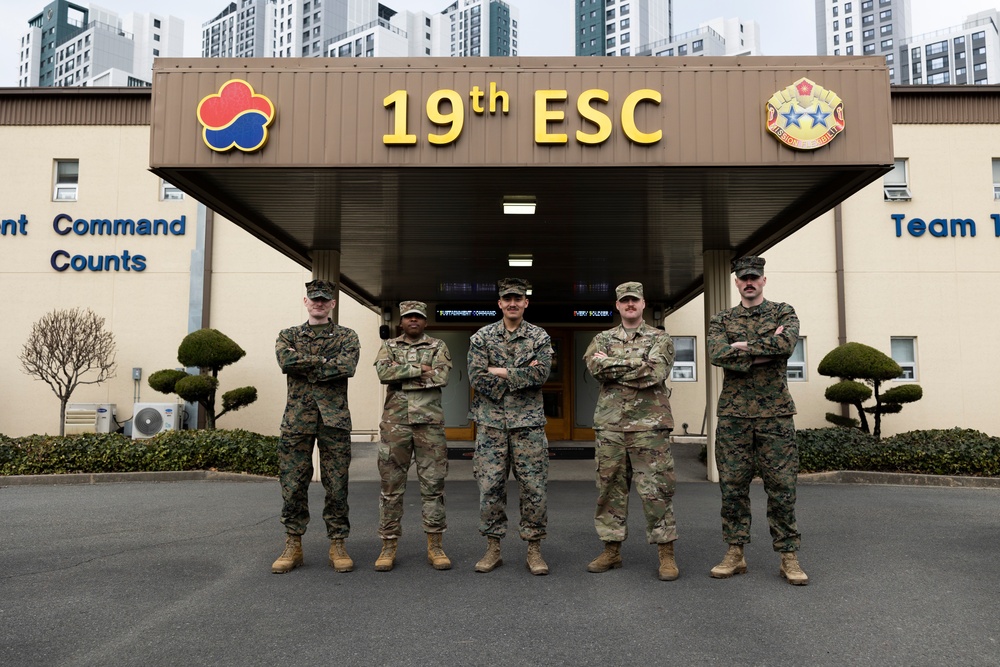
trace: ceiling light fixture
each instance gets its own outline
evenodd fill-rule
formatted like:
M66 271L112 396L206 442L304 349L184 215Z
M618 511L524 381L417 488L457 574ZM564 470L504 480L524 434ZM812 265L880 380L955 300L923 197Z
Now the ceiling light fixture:
M533 263L533 256L530 254L510 254L508 260L509 267L531 267Z
M536 200L534 196L519 196L504 196L503 201L503 212L505 215L516 214L535 214Z

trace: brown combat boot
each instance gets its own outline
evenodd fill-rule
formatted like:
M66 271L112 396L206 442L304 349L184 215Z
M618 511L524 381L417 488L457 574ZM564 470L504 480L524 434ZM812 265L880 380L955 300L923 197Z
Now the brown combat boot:
M808 585L808 578L806 574L802 569L799 563L795 552L781 552L781 563L779 571L781 576L785 578L789 584L796 585Z
M427 559L429 564L436 570L449 570L453 565L443 550L442 545L442 533L427 533Z
M333 568L338 572L352 572L354 565L353 561L346 551L345 540L341 538L336 538L331 540L331 545L329 553L330 563Z
M540 540L530 540L528 546L526 565L532 575L540 576L549 574L549 569L542 556L540 550Z
M679 571L676 564L674 556L674 541L667 543L662 543L658 544L658 555L659 559L658 578L662 581L671 581L676 580L679 576Z
M727 578L731 577L735 574L747 573L747 565L744 557L742 544L731 544L722 562L711 570L711 576L714 578Z
M501 557L500 546L500 538L492 536L488 536L488 545L487 550L483 557L475 564L475 572L487 573L502 565L503 561Z
M606 572L611 569L616 569L622 567L622 559L620 552L621 542L616 542L611 541L605 542L603 552L596 558L588 564L587 568L588 572L595 573L601 573Z
M398 543L398 539L388 539L384 538L382 541L382 549L375 563L374 571L384 572L391 571L395 564L396 552Z
M301 536L289 534L286 537L285 546L281 555L276 559L272 565L272 573L286 573L299 566L303 565L303 554L301 544Z

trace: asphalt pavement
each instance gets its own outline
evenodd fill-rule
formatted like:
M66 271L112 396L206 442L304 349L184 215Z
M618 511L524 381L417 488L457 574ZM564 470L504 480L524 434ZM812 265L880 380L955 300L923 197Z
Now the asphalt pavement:
M449 527L443 545L456 566L440 573L426 564L417 483L409 483L398 566L387 574L372 570L380 543L376 533L378 492L371 446L357 445L350 490L352 534L347 546L357 565L354 573L338 574L329 567L318 482L309 493L316 515L304 539L305 565L285 575L271 575L270 564L282 549L278 482L258 479L86 484L34 484L0 487L0 664L5 665L492 665L1000 665L1000 585L994 564L1000 551L1000 489L802 483L799 488L798 519L803 538L800 560L811 581L807 587L791 587L779 576L764 517L765 494L758 483L753 486L753 543L747 548L748 573L729 580L712 580L707 574L725 552L719 529L719 496L690 451L678 447L677 558L682 577L673 583L656 580L656 548L646 544L639 501L634 492L623 569L592 575L584 568L601 549L593 528L593 461L553 461L549 491L549 537L542 546L552 574L533 578L524 566L525 544L513 534L503 541L504 565L491 574L474 573L473 566L486 547L476 528L478 497L468 461L452 461L447 493ZM511 516L516 517L516 488L510 484Z

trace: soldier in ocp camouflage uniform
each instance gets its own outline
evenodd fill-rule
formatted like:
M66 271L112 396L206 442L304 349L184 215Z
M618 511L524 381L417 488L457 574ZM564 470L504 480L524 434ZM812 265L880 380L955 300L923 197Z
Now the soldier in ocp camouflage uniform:
M799 332L799 321L791 305L764 300L763 296L765 259L750 256L733 260L732 267L742 304L716 314L710 321L707 342L711 364L724 368L724 381L718 405L715 453L720 476L723 536L730 547L722 562L711 571L712 577L725 578L748 571L742 549L750 540L751 510L749 490L755 469L760 473L767 495L767 517L774 550L781 553L780 575L793 585L805 585L809 580L796 559L800 538L795 519L796 482L799 463L793 419L796 410L787 385L787 360L795 348Z
M379 534L383 541L382 550L375 564L376 571L390 571L395 563L397 543L402 531L403 499L411 457L415 460L421 495L423 527L427 537L427 557L430 564L437 570L451 569L451 563L442 549L442 535L446 528L444 486L448 465L441 388L447 384L452 363L448 348L443 341L423 334L427 320L427 305L418 301L404 301L399 305L403 335L384 342L374 363L380 381L388 387L380 428L381 440L378 453L378 465L381 481Z
M550 373L552 351L550 337L543 329L523 320L529 301L526 295L529 286L526 280L510 278L499 281L499 305L504 319L482 328L471 337L468 358L469 380L475 391L469 417L477 423L474 469L480 493L480 533L489 539L485 556L475 565L476 572L489 572L501 565L500 542L507 532L506 484L511 468L519 485L520 507L520 537L528 542L527 565L533 575L548 575L548 567L540 554L540 540L546 536L547 510L548 445L544 430L546 422L541 388Z
M278 364L287 378L288 391L279 444L279 466L283 504L281 520L286 530L286 547L272 567L274 573L287 572L303 564L301 540L309 520L308 489L313 473L312 455L314 440L319 450L321 478L326 494L323 516L331 543L329 555L331 565L337 572L350 572L354 567L343 543L351 531L348 516L348 470L351 458L350 432L351 428L347 389L348 379L354 375L360 352L359 339L355 332L332 321L331 314L335 304L336 284L323 280L314 280L306 284L307 295L303 300L309 316L304 324L282 330L278 336L275 348Z
M616 307L621 316L621 325L596 335L583 356L589 372L602 384L593 419L597 440L596 459L598 496L595 525L599 537L605 544L603 552L588 565L588 571L598 573L621 567L620 545L627 537L628 499L634 474L646 519L646 534L649 544L658 544L659 580L676 580L679 575L674 556L674 545L677 535L672 503L675 486L674 463L668 438L673 426L668 387L664 386L674 359L674 344L667 333L645 323L643 319L645 304L641 282L626 282L616 288Z

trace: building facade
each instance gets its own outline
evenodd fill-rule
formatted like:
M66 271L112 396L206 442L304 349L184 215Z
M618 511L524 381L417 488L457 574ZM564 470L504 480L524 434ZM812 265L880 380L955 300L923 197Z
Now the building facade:
M637 50L636 55L643 56L735 56L760 55L760 30L756 21L745 21L738 18L724 18L720 17L703 23L696 29L675 36L670 39L642 46Z
M29 21L29 30L21 37L18 83L20 87L43 86L79 87L98 86L150 86L153 59L158 57L178 57L183 55L184 25L182 20L172 16L134 13L124 20L114 12L95 6L89 8L63 0L55 0Z
M912 37L901 41L898 50L896 66L899 72L899 84L967 85L1000 84L1000 35L997 30L1000 25L1000 14L994 9L969 16L965 22L959 26Z
M623 56L636 55L642 48L655 44L662 44L671 40L673 35L672 0L573 0L575 8L575 55L580 56Z
M895 85L901 82L896 61L896 46L911 36L911 21L910 0L815 0L817 55L877 55L885 58L891 81Z
M13 436L58 431L58 403L47 386L21 373L16 357L34 321L53 308L91 307L104 317L117 340L119 373L105 384L80 386L72 402L116 403L120 422L129 418L134 402L170 402L145 385L151 371L176 367L176 345L191 330L210 325L226 333L249 352L244 359L219 374L223 390L250 384L259 389L258 402L221 420L220 426L276 434L284 401L284 383L272 356L276 331L305 319L300 297L312 273L149 173L149 92L136 90L93 100L54 91L7 92L1 102L11 111L0 128L0 139L23 159L0 182L4 211L0 212L0 273L8 295L8 324L0 334L7 359L0 372L0 433ZM766 251L767 299L792 303L802 323L800 343L787 367L800 429L825 426L825 413L840 410L824 398L824 389L836 380L819 375L816 369L824 354L845 341L863 342L895 357L905 374L889 386L913 381L923 386L924 399L883 420L885 434L925 428L969 427L1000 435L1000 416L993 408L993 379L1000 371L1000 362L982 353L982 335L999 327L993 287L1000 275L1000 104L1000 88L983 85L972 90L946 87L894 89L891 108L895 169ZM677 432L700 433L706 420L705 304L700 296L671 311L657 307L661 295L648 294L650 323L663 325L676 341L677 357L670 382ZM359 331L363 357L349 390L355 429L362 438L377 429L382 393L371 365L379 346L378 325L397 320L395 311L387 308L388 317L343 295L339 321ZM415 293L432 304L429 331L448 340L458 370L475 324L456 322L429 297ZM611 325L562 325L535 319L556 334L566 375L596 332ZM592 415L585 376L579 373L566 386L568 417L584 428ZM164 221L144 234L130 227L104 234L102 220ZM452 411L452 437L466 416ZM132 380L132 368L140 368L141 381Z

